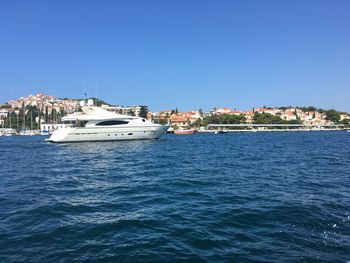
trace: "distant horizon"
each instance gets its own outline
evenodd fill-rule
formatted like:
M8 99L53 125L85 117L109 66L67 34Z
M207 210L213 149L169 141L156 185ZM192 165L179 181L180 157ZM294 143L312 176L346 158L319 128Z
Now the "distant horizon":
M323 1L318 0L302 1L253 0L249 1L209 0L169 1L151 0L146 2L139 0L131 1L64 1L54 2L41 0L23 1L0 1L0 56L1 87L0 101L5 101L41 91L59 97L82 97L85 89L89 96L95 96L114 104L123 105L147 105L154 111L176 107L184 111L200 109L207 111L215 107L225 107L247 109L264 105L274 107L299 105L350 112L350 3L345 0Z
M148 106L150 111L157 112L167 110L173 110L177 109L184 112L193 111L203 110L205 112L209 112L215 108L219 109L220 108L229 108L233 110L238 109L236 110L247 111L252 110L253 108L257 109L258 108L273 108L290 107L294 108L294 107L298 108L305 107L314 107L318 109L329 110L333 109L339 112L345 112L350 114L350 112L341 110L337 108L332 108L320 107L316 105L280 105L276 106L272 105L255 105L249 108L239 108L232 106L228 105L224 105L214 106L212 108L206 109L193 107L189 109L184 110L180 108L175 106L174 108L170 107L166 107L162 109L155 110L154 111L150 105L134 103L132 104L121 104L112 102L102 98L87 95L87 99L98 98L96 99L101 100L111 105L122 106L134 106L141 105ZM5 101L0 101L0 105L6 103L10 100L17 100L21 97L27 97L31 95L44 94L49 96L53 96L58 99L65 99L84 100L84 97L74 97L62 96L58 96L44 92L36 92L24 95L21 95L16 98L11 98Z

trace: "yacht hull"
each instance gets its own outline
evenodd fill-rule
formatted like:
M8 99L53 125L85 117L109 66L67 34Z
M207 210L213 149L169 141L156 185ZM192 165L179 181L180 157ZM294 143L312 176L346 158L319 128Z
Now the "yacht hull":
M62 128L54 132L49 139L45 141L57 143L76 142L101 141L112 141L135 140L158 139L168 130L169 126L163 125L153 125L155 126L150 126L116 127L89 127L77 128L79 127L71 128Z

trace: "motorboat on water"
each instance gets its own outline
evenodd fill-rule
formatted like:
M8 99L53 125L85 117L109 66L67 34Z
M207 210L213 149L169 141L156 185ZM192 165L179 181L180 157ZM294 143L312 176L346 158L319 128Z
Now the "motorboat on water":
M193 129L178 129L173 132L176 134L193 134L198 132L197 130Z
M172 134L173 134L175 130L174 129L173 127L169 127L169 130L168 128L167 133Z
M20 131L19 135L24 136L32 136L36 135L34 131L30 130L24 130Z
M62 121L71 124L67 127L61 128L53 132L53 134L45 141L58 143L73 142L96 141L134 140L159 139L168 129L170 125L165 125L155 124L145 118L118 114L107 110L101 107L93 106L81 106L81 111L70 114L62 118Z
M50 134L51 133L47 130L41 130L40 133L40 135L45 136L49 136Z
M215 131L214 134L226 134L229 132L225 130L217 130L219 131Z
M16 135L16 131L14 129L10 128L4 128L6 129L2 129L1 136L5 136L9 137L7 136L12 136Z

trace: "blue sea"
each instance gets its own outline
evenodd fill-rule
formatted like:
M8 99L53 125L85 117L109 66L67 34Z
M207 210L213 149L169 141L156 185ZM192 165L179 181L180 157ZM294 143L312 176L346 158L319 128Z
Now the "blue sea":
M165 135L160 140L140 141L52 144L44 142L44 137L0 137L0 262L345 262L350 261L350 133L341 132L302 132L172 135Z

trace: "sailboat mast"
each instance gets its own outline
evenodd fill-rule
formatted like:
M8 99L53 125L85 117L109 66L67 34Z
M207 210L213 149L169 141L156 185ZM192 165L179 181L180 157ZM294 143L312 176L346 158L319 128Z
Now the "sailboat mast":
M85 82L85 78L83 82L84 90L84 101L86 104L87 100L87 96Z
M31 111L31 125L30 123L31 130L33 130L33 126L32 119L33 118L32 113L32 109Z

